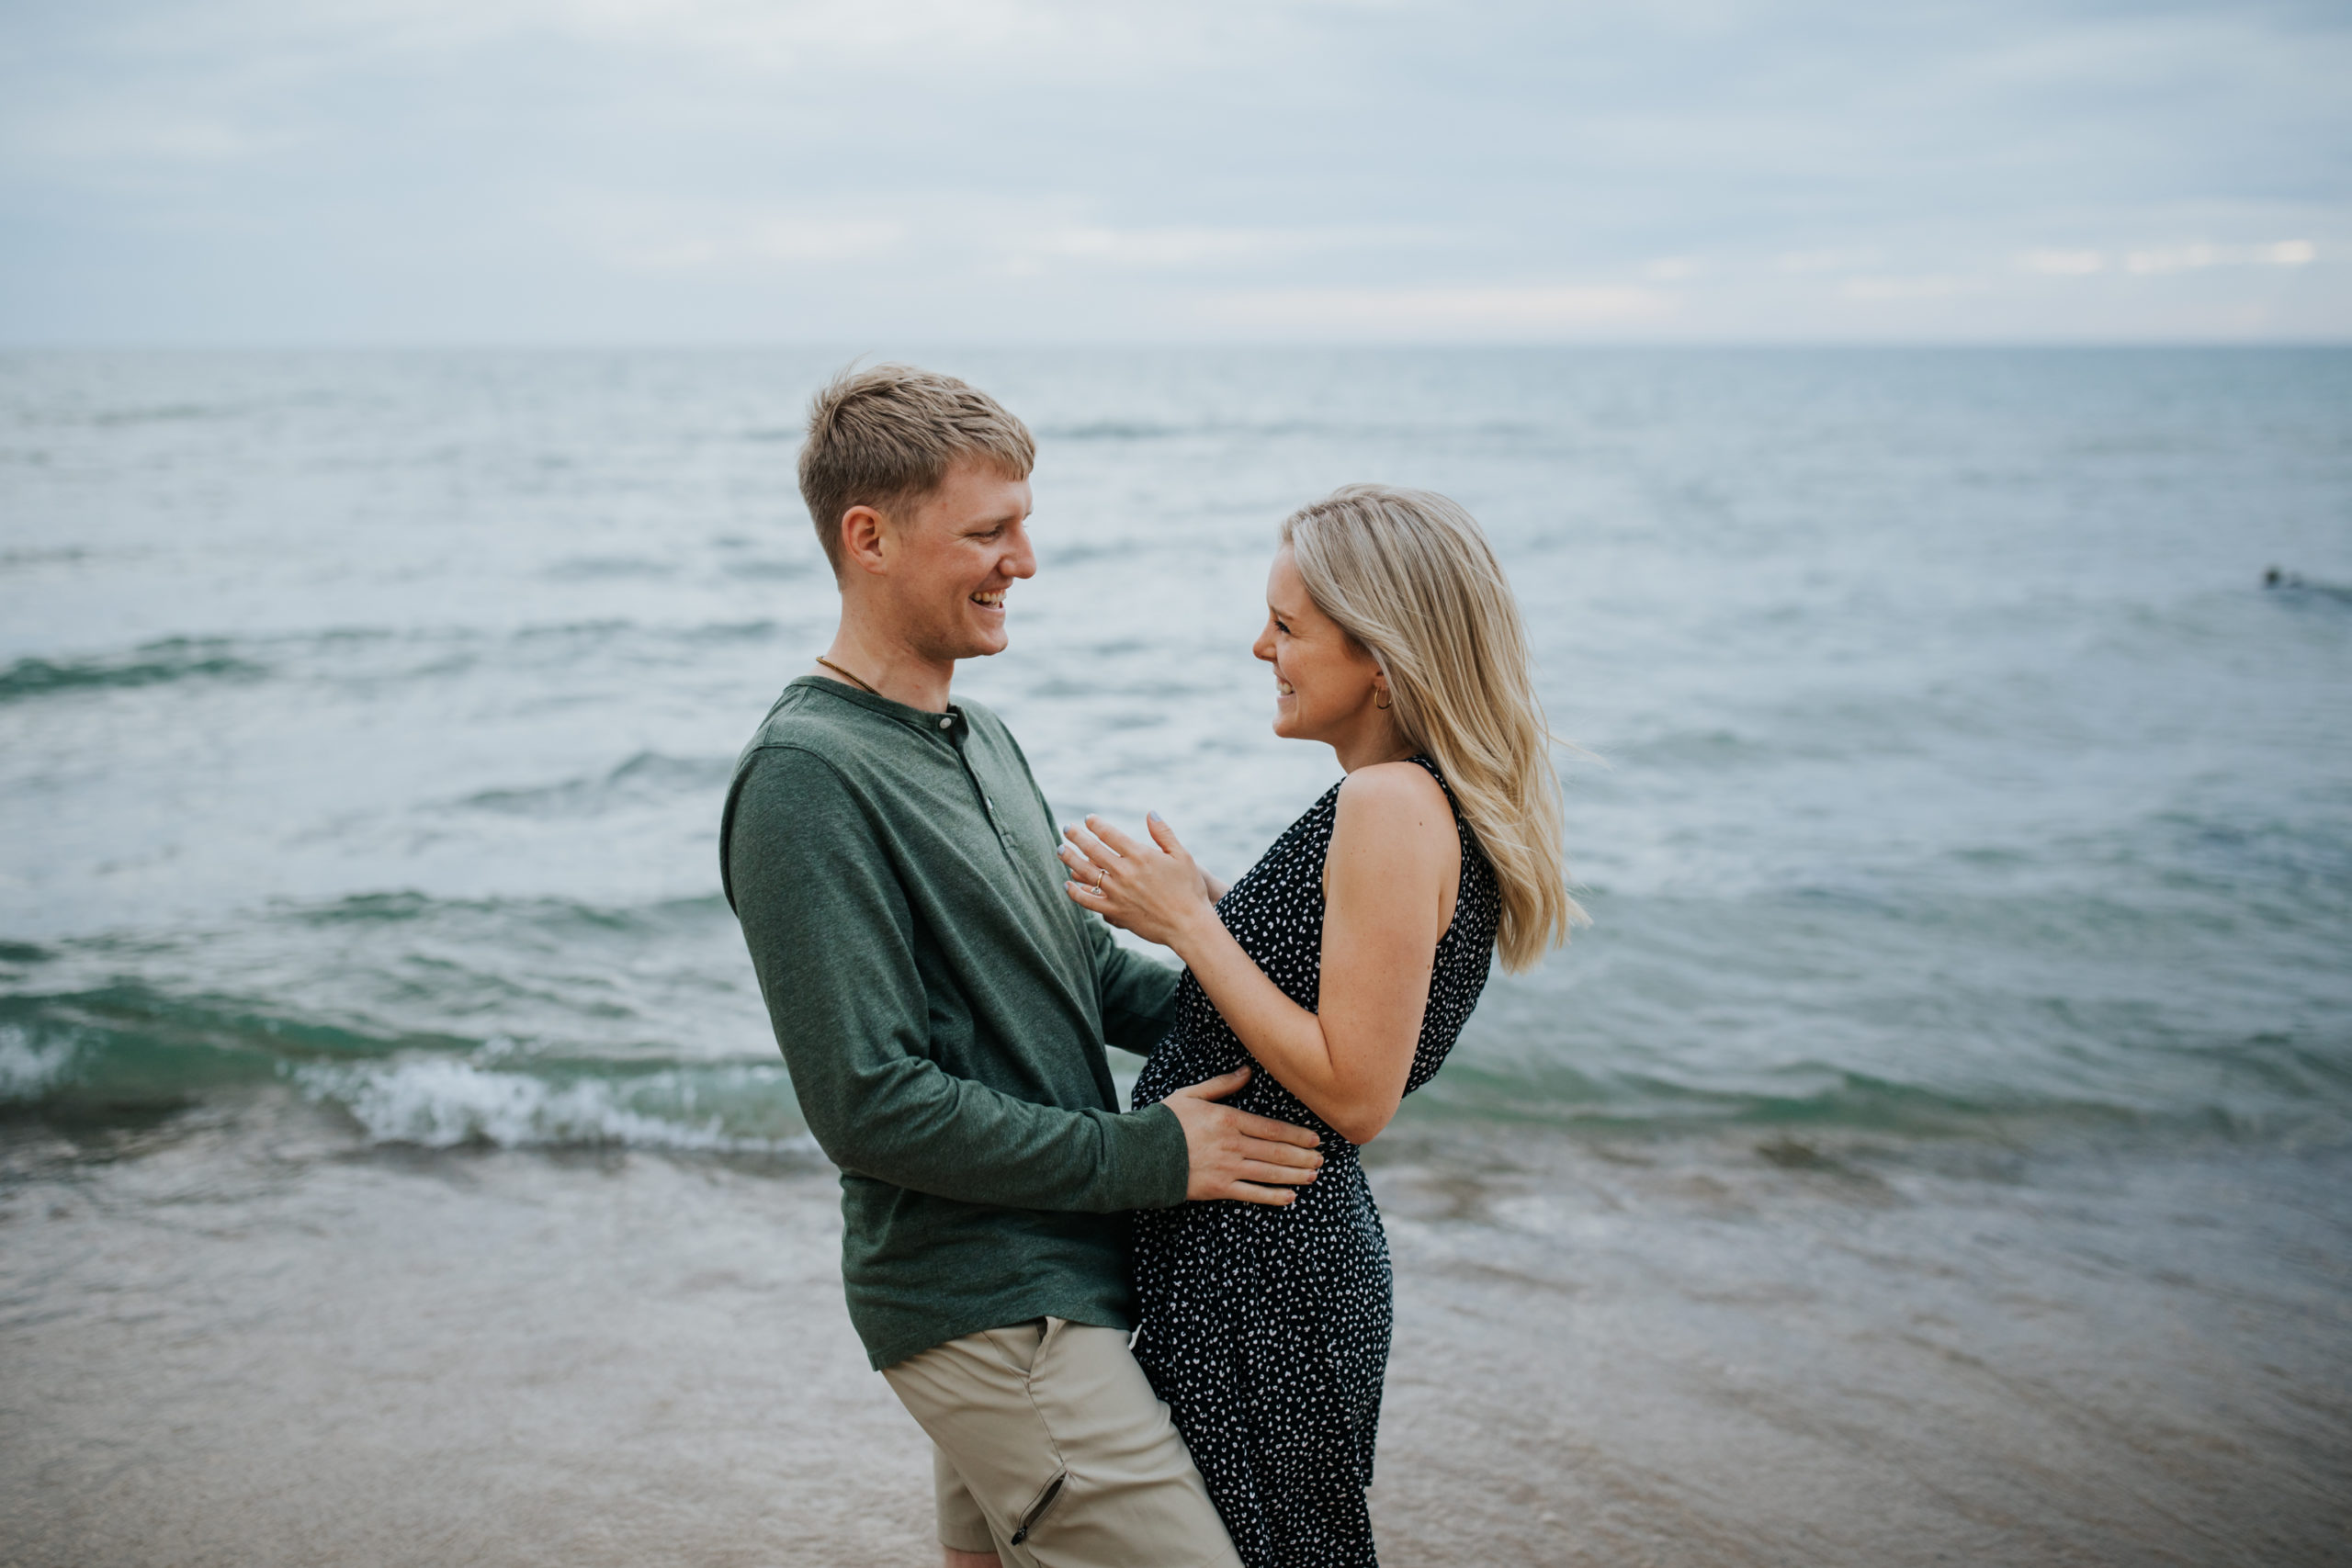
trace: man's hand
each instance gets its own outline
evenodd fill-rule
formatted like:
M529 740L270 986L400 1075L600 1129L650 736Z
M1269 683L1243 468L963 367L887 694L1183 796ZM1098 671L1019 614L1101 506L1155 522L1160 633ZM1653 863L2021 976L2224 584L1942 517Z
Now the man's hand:
M1170 1092L1162 1102L1174 1112L1184 1131L1190 1164L1187 1200L1228 1199L1276 1206L1288 1205L1297 1197L1293 1189L1313 1181L1324 1162L1317 1134L1291 1123L1247 1113L1214 1101L1238 1091L1249 1080L1252 1069L1246 1067Z

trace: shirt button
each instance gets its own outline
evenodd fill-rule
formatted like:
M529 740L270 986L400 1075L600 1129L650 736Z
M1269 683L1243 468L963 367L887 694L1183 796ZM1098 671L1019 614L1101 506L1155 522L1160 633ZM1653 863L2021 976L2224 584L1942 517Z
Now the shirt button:
M944 730L952 728L954 720L952 716L943 716L939 721L939 728Z

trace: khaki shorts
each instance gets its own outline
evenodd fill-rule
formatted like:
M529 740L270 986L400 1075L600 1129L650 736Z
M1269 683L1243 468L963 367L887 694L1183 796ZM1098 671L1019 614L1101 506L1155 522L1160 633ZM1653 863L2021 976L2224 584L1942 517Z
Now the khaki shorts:
M892 1389L933 1441L940 1542L956 1551L1000 1553L1008 1568L1239 1568L1239 1562L1182 1438L1133 1357L1125 1332L1050 1317L965 1336L885 1369Z

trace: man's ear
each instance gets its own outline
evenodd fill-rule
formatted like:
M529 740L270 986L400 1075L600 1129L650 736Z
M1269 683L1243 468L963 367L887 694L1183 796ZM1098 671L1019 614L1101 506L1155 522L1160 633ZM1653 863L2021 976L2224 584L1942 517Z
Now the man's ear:
M885 571L889 553L888 525L882 513L872 506L853 505L843 513L840 525L843 569L854 568L877 576Z

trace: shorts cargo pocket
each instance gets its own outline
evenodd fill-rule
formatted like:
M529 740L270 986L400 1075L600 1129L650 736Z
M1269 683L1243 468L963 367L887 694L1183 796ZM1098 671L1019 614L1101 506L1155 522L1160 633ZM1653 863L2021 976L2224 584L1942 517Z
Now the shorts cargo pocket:
M1021 1517L1015 1530L1009 1538L1009 1545L1023 1545L1059 1498L1067 1483L1069 1474L1065 1472L1057 1474L1048 1482Z

